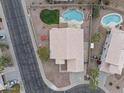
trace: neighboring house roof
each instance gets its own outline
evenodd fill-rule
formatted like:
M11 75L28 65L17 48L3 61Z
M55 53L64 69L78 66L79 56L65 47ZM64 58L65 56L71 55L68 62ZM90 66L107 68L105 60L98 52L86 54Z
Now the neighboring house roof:
M124 31L120 31L118 30L117 32L117 29L113 29L111 33L112 33L112 35L109 48L108 51L106 59L107 62L111 64L116 65L120 64L120 61L119 63L121 53L124 51Z
M111 30L111 37L110 37L111 39L109 43L108 41L109 45L109 46L107 50L107 54L104 62L102 62L101 69L101 71L103 71L113 74L117 73L115 74L121 74L122 71L124 66L124 31L119 30L115 28Z
M67 63L67 70L70 72L78 72L83 71L84 67L83 68L84 64L84 38L83 29L67 28L52 28L50 31L50 58L52 59L56 59L56 64L65 64L65 59Z

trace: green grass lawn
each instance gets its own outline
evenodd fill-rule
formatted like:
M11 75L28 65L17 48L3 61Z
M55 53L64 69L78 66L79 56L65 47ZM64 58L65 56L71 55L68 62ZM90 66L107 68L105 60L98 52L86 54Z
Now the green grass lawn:
M20 93L20 86L21 85L17 84L15 85L9 90L3 90L3 93Z
M45 23L50 25L53 24L59 24L59 10L51 10L45 9L41 11L40 15L40 19Z
M42 61L47 61L49 58L49 49L46 47L42 47L44 48L39 47L37 51L37 52L39 56Z

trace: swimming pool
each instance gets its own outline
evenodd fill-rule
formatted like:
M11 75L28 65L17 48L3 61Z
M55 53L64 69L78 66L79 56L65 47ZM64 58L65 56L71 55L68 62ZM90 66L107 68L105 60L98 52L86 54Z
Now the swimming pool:
M63 15L64 20L69 21L73 20L78 21L83 21L84 17L84 14L80 11L76 9L69 9L65 11Z
M117 25L123 22L122 16L120 14L116 13L111 13L109 14L108 14L102 17L101 22L101 23L104 27L108 27L111 23L114 23L114 25Z

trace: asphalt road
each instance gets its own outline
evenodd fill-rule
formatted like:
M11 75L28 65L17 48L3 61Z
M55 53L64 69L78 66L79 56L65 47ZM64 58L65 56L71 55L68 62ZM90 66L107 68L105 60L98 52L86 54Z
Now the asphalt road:
M99 87L98 90L92 90L86 85L80 85L73 88L67 91L62 91L60 92L54 91L47 87L42 78L40 73L38 65L34 51L31 39L29 32L29 31L25 17L24 12L22 6L21 0L1 0L2 5L4 12L8 27L10 35L14 49L14 50L16 57L20 73L21 73L22 80L24 84L24 86L26 93L104 93Z

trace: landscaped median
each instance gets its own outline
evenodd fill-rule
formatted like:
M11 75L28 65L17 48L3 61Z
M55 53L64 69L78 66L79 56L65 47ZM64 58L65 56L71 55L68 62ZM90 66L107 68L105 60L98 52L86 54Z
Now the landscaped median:
M40 15L40 19L45 23L49 25L54 24L59 24L59 10L55 9L57 10L51 10L45 9L41 11Z

